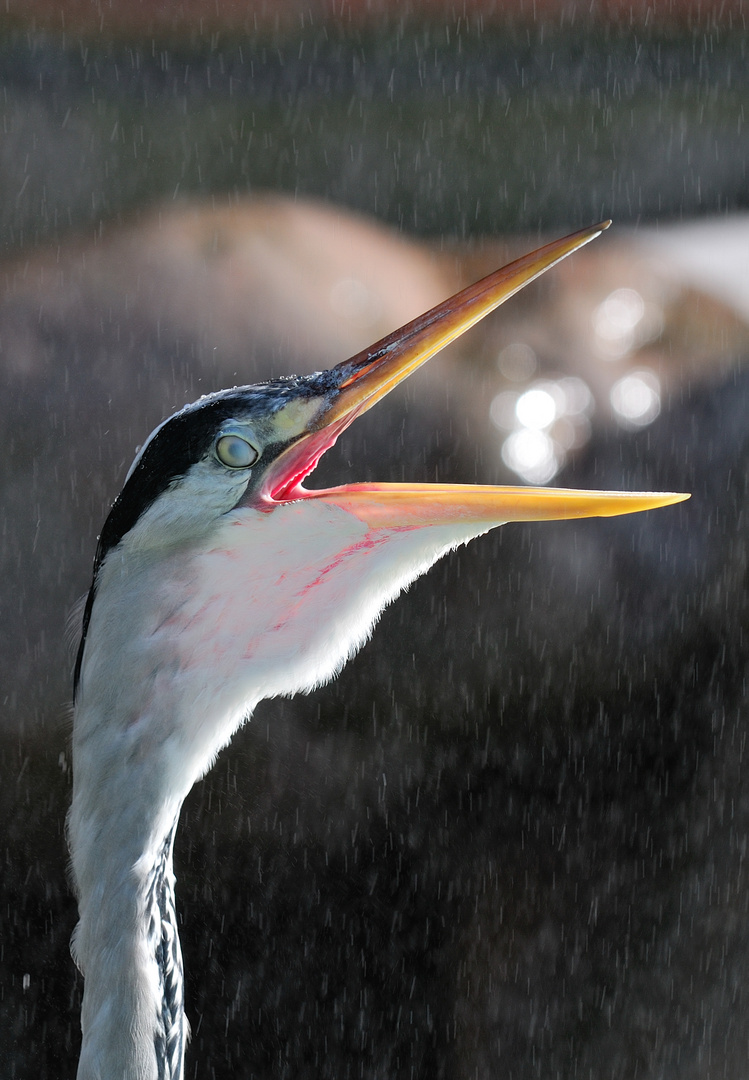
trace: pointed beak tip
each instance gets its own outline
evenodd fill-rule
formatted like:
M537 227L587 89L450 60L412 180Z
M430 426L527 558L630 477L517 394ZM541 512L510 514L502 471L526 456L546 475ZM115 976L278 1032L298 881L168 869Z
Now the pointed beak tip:
M543 516L563 518L612 517L647 511L681 503L691 497L690 493L669 492L606 491L563 489L544 489L549 493L547 497L537 500L532 498L530 502L534 509L544 511Z
M655 509L677 504L685 501L691 498L691 493L677 492L642 492L642 500L648 500L650 504L643 509Z
M327 414L328 424L344 419L346 427L354 417L366 411L419 367L533 280L594 239L612 224L609 219L548 243L469 286L386 337L332 369L339 377L336 398Z

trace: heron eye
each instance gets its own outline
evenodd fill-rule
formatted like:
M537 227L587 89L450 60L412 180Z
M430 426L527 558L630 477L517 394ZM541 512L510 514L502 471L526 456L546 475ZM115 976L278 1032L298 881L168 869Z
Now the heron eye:
M250 467L259 457L258 451L244 439L232 434L219 437L215 446L216 456L222 464L230 468L241 469Z

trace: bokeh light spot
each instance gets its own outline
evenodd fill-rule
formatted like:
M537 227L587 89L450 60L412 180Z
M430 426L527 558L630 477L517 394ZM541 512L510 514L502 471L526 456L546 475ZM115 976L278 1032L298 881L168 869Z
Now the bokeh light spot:
M610 392L611 405L619 422L627 426L641 427L652 423L660 413L661 402L660 383L654 372L647 370L640 370L629 373L615 383Z

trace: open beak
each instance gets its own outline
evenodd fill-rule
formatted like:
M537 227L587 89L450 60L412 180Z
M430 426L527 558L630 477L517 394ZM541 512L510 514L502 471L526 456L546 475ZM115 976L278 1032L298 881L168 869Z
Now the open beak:
M325 389L324 404L307 432L280 455L269 468L260 497L265 509L290 501L313 498L332 503L374 527L410 528L455 522L495 525L509 521L614 516L666 505L688 499L688 494L581 491L549 488L461 485L359 483L321 490L308 490L301 485L340 434L356 419L424 363L535 278L610 227L609 220L546 245L482 279L324 374Z

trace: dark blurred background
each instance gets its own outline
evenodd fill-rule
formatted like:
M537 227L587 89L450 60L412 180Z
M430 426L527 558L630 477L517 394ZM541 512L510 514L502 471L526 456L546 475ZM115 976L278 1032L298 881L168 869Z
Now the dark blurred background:
M130 217L145 205L187 197L244 197L261 189L318 197L364 212L411 234L455 238L561 227L609 215L622 222L725 211L746 205L747 122L745 116L748 75L743 5L621 5L621 9L573 4L511 5L379 5L280 4L273 8L194 3L192 13L181 4L80 3L91 19L46 0L15 0L5 18L0 54L3 77L3 137L0 151L1 233L4 243L19 246L57 241L74 231L89 235Z
M613 216L616 228L517 298L356 425L320 468L316 483L373 478L691 490L692 500L678 507L615 521L509 526L446 559L388 610L370 643L334 684L306 698L263 703L184 808L175 855L191 1026L187 1076L278 1078L744 1078L749 1070L747 833L749 802L742 783L746 735L746 496L749 324L749 73L744 4L299 5L9 1L0 17L0 422L5 450L0 458L2 873L0 916L0 1077L74 1077L81 984L68 953L76 906L67 881L64 824L71 787L69 740L71 653L65 642L66 615L88 585L96 536L137 447L165 414L208 389L334 364L544 237Z

